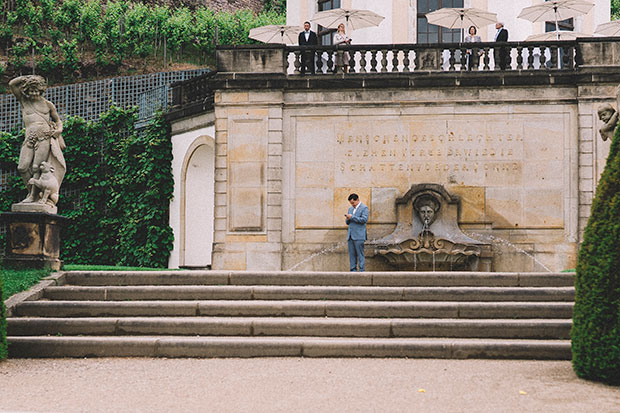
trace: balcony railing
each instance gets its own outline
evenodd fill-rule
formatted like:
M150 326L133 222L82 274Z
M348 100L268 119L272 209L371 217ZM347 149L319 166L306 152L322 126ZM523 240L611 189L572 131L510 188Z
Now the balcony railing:
M306 74L313 71L310 62L314 62L315 74L333 74L343 72L343 63L348 60L348 73L402 72L455 71L531 70L574 70L577 65L577 43L573 41L547 41L543 42L471 43L422 45L416 44L330 46L289 46L285 48L285 73L298 76L305 69Z

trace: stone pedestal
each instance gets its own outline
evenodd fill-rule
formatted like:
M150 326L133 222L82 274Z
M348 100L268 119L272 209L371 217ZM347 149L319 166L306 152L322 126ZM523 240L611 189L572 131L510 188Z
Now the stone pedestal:
M43 269L60 270L63 262L59 259L60 247L60 235L61 229L66 223L68 219L59 215L48 213L26 212L7 212L1 214L0 218L7 226L6 254L3 262L4 266L21 269Z

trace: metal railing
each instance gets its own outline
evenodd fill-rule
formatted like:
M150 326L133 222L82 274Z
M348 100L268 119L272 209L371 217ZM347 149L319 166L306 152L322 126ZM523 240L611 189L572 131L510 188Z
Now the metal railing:
M545 42L469 43L439 44L426 45L414 44L328 46L287 46L285 52L285 72L290 75L297 75L303 72L312 72L312 61L316 74L333 74L343 72L343 64L348 60L348 73L401 73L439 71L483 71L506 70L574 70L577 66L577 43L573 41L543 41Z

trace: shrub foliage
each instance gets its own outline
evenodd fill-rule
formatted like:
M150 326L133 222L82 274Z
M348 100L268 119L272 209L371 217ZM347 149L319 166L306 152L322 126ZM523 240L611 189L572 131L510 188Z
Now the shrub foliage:
M168 128L161 114L148 127L139 133L134 130L135 109L126 110L113 106L110 110L102 114L98 122L86 122L83 118L71 117L65 122L63 134L67 147L64 153L68 168L62 187L58 209L60 214L69 218L71 223L63 230L61 254L64 260L76 264L93 264L166 267L173 242L173 235L168 223L169 204L173 191L173 182L171 166L172 154ZM5 168L10 167L15 168L23 136L22 132L0 134L0 161ZM25 196L25 190L19 176L11 176L0 193L0 207L4 211L10 210L10 206Z
M264 12L256 14L250 10L244 9L234 12L215 12L200 5L192 10L184 6L168 6L164 1L157 4L147 4L122 0L14 0L10 1L0 0L0 52L8 57L8 67L0 66L0 71L5 71L8 77L32 72L33 58L37 74L45 75L52 81L72 80L79 76L97 75L116 72L117 68L129 59L143 58L145 66L148 60L165 64L172 62L185 62L203 64L213 62L215 44L236 44L255 43L247 37L251 28L269 24L283 24L285 20L284 12L285 2L278 0L268 1Z
M620 384L620 140L619 127L612 142L606 166L599 183L582 244L579 252L575 285L576 293L572 332L573 367L579 377L616 384Z
M0 277L0 360L6 359L7 355L6 328L5 308L4 303L2 299L2 290L3 292L2 283L2 277Z

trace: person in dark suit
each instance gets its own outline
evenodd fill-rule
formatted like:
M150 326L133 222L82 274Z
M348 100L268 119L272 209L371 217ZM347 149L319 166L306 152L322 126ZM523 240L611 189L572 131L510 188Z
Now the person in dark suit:
M345 215L345 221L348 226L347 236L348 248L350 263L350 271L354 272L358 270L358 265L360 273L365 271L365 264L364 245L367 235L366 225L369 215L369 208L361 202L357 194L353 193L349 195L348 200L351 205Z
M505 70L507 66L509 49L505 47L494 48L494 53L496 65L502 70ZM495 26L497 30L495 37L495 42L508 42L508 31L504 27L504 23L498 22Z
M314 46L318 45L318 38L315 32L310 30L310 24L307 20L304 24L304 31L301 32L298 37L298 44L301 46ZM311 74L315 74L315 52L311 51L303 51L301 58L301 73L303 76L308 68Z

